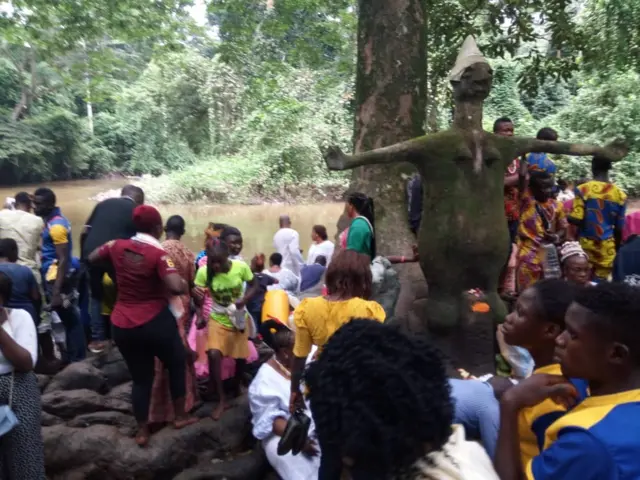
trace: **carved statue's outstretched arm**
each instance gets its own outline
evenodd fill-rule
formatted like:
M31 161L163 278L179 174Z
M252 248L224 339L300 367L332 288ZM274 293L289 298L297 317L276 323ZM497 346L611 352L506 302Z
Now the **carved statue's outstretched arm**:
M520 156L527 153L534 152L571 155L574 156L598 156L606 158L612 161L618 161L628 154L628 148L623 140L616 140L604 147L594 145L564 142L545 141L526 137L512 137L511 139L515 145L515 156Z
M352 155L344 154L339 147L329 147L324 155L325 160L327 165L330 170L343 170L352 169L360 166L378 164L388 164L402 162L408 162L415 163L418 157L423 155L428 142L427 137L421 137L399 143L394 145Z

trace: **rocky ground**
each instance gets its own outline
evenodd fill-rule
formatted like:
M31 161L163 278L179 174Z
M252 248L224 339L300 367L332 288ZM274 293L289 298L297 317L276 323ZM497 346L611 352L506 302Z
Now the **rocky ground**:
M131 385L129 372L118 350L114 348L109 352L69 366L53 377L38 375L42 396L42 431L44 440L47 477L51 480L157 480L202 480L206 479L247 480L278 479L272 472L260 447L251 436L250 414L246 396L236 399L231 409L216 423L209 416L214 403L205 402L194 413L202 419L197 423L181 430L166 427L152 436L149 445L143 449L136 445L132 437L136 428L130 399Z

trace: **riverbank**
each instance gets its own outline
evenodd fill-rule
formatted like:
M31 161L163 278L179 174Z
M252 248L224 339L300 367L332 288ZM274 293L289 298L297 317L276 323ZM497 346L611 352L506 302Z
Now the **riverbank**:
M341 201L349 184L350 174L346 172L329 172L320 157L315 165L294 174L287 168L283 169L286 173L277 174L278 170L265 167L265 162L250 158L235 156L200 162L175 172L137 182L147 193L150 202L158 204L240 204L251 205L269 203L294 203L299 204L323 202Z

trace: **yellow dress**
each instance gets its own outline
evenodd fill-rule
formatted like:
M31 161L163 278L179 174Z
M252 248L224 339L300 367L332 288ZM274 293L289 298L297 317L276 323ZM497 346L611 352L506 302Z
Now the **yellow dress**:
M331 301L321 297L304 299L296 309L294 313L294 321L296 330L294 350L294 356L301 358L307 357L311 351L313 345L319 346L319 351L340 327L355 318L370 318L381 322L385 321L385 312L381 305L374 301L369 301L359 298L354 298L342 301Z

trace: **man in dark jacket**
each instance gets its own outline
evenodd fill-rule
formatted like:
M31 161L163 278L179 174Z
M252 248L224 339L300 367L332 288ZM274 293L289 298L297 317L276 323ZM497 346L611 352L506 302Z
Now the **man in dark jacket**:
M101 202L95 207L84 228L81 238L81 257L84 263L91 252L102 245L112 240L130 238L135 235L136 231L132 218L132 214L135 207L144 203L144 193L142 189L133 185L126 185L121 192L121 197L108 199ZM105 324L102 316L103 278L106 272L115 283L115 276L112 271L105 270L105 266L95 265L87 266L91 296L91 329L92 341L89 345L89 350L95 353L103 351L106 346L106 337Z

